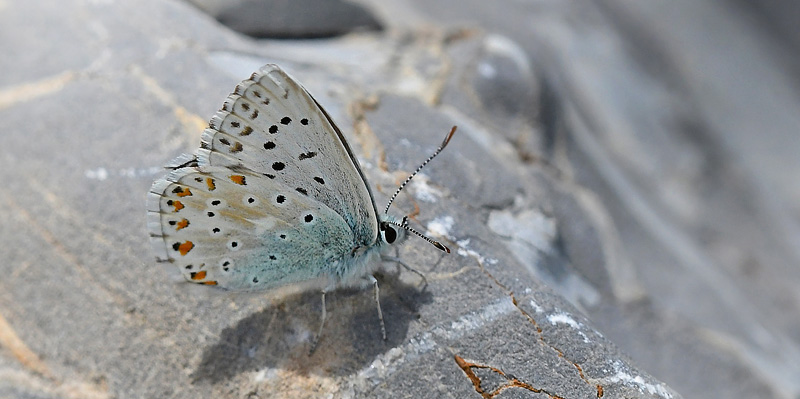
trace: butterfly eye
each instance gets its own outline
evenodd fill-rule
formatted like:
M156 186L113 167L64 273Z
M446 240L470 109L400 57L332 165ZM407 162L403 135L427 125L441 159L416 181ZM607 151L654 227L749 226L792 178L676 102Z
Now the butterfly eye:
M397 233L393 227L386 225L383 229L384 236L385 240L388 244L391 244L395 242L397 238Z

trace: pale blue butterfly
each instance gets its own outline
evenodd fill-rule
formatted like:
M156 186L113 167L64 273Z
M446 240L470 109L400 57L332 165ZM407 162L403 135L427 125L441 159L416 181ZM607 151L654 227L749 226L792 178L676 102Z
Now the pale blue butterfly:
M396 262L414 271L399 259L385 254L387 248L404 240L406 231L416 234L443 251L450 253L448 248L410 228L405 217L399 220L387 214L392 202L409 181L448 144L455 131L454 126L440 146L394 193L382 214L377 211L372 192L344 136L322 107L303 87L276 65L268 64L239 84L210 122L201 139L201 145L195 155L183 155L171 163L169 175L154 182L148 195L147 225L158 261L174 263L188 281L235 291L267 291L294 284L322 287L322 318L317 338L321 335L326 316L325 293L338 287L367 282L373 285L384 340L386 336L379 300L379 289L373 273L380 260Z

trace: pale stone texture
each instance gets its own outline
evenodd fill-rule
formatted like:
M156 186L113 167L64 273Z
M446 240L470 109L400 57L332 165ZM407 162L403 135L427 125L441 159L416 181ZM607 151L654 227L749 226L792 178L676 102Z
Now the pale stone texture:
M0 1L0 115L3 119L0 224L0 397L30 398L373 397L626 398L734 397L791 398L798 396L798 234L797 157L797 98L785 58L775 56L789 40L769 45L764 20L751 20L734 4L585 2L367 1L340 4L345 12L318 24L265 19L263 31L281 37L357 31L331 40L252 40L216 22L215 17L234 26L245 2L198 1L198 8L179 1ZM452 125L460 126L450 145L396 201L394 213L420 212L411 223L454 249L448 256L414 237L399 252L404 260L424 273L428 281L391 265L378 276L388 339L382 342L371 290L339 290L328 296L328 324L316 353L306 354L321 313L318 292L296 293L276 302L259 295L230 295L174 283L171 271L155 264L145 229L144 195L169 159L198 147L201 130L235 84L267 62L278 63L300 80L333 116L356 151L381 205L400 181L436 148ZM250 29L260 20L248 14L239 21ZM320 18L299 8L293 15Z

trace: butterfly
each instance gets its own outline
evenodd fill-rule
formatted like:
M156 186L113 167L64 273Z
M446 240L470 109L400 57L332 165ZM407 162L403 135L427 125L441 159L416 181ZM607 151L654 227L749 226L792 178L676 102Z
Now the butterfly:
M312 350L322 332L326 317L325 294L338 287L373 284L379 319L384 340L386 335L379 298L379 289L373 273L382 260L394 262L414 271L399 259L386 254L388 248L404 241L407 231L417 235L444 252L451 252L446 246L409 227L407 216L400 219L388 214L392 202L417 173L446 147L456 130L455 125L434 153L405 180L392 196L383 213L378 212L371 189L345 137L325 110L298 82L276 65L267 64L240 83L213 117L202 135L200 148L192 155L182 155L167 166L171 170L167 176L154 182L147 196L147 227L157 260L174 264L189 282L235 291L268 291L298 283L322 288L322 320Z

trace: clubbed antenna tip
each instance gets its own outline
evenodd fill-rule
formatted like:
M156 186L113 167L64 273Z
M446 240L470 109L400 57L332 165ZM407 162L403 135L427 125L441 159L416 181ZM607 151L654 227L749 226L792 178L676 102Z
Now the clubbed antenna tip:
M449 254L451 252L449 248L446 246L437 241L433 241L432 244L437 248Z
M457 126L453 126L448 134L440 146L439 151L438 149L439 152L446 147L450 140L453 136L457 128ZM436 154L430 157L433 158Z

